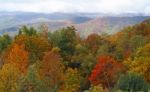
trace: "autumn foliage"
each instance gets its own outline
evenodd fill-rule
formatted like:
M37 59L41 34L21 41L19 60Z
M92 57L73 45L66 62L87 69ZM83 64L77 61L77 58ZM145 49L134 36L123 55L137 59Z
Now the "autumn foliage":
M61 63L61 59L59 54L55 52L51 51L49 52L47 52L43 59L44 60L40 63L39 68L39 72L41 76L42 80L44 80L45 83L48 87L49 88L51 89L52 88L60 85L63 81L63 65Z
M107 56L100 56L97 61L97 63L93 70L91 75L90 75L89 79L93 85L95 85L102 84L104 88L105 87L109 87L107 88L114 86L115 83L118 77L120 71L121 73L122 69L122 66L123 68L122 64L119 63L112 58L113 57Z
M109 34L91 34L86 37L80 36L74 27L70 27L62 28L52 32L46 27L42 27L38 29L38 30L32 27L23 26L19 31L19 33L13 37L8 35L4 35L0 36L0 92L123 92L127 91L138 92L148 92L149 87L150 83L150 26L150 19L139 24L122 29L121 31L113 35Z
M6 52L3 58L4 58L4 62L5 64L9 63L14 64L17 68L18 66L19 70L23 73L26 73L27 69L29 65L29 60L28 62L29 58L29 54L25 49L24 45L12 44L12 45L8 50L8 52Z
M19 69L15 66L13 65L15 64L5 64L0 71L0 92L17 92L18 88L19 80L21 76Z

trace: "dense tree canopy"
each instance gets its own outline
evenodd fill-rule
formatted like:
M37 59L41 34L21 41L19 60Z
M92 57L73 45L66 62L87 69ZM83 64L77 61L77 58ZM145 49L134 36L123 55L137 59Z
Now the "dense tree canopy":
M126 91L131 92L135 92L139 91L148 92L150 89L150 32L150 20L147 20L141 23L132 26L126 27L119 32L112 34L91 34L86 37L82 37L77 30L73 26L50 31L47 26L42 26L38 28L24 26L20 28L19 33L13 37L5 34L0 36L0 92L122 92Z

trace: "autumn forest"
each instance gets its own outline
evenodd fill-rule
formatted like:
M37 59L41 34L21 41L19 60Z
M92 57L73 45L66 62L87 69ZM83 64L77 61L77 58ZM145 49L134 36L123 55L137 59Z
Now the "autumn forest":
M37 31L34 27L22 26L14 37L4 34L0 36L0 92L149 92L150 90L150 20L148 19L133 26L129 26L124 28L120 31L114 34L108 34L104 33L100 34L91 34L86 37L81 37L77 30L73 26L57 29L59 30L51 31L45 25L41 26L40 31Z

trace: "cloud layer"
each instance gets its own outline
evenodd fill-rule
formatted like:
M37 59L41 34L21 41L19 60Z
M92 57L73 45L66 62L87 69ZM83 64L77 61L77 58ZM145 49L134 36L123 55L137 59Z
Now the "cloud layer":
M91 12L108 13L117 13L115 14L122 13L126 13L130 12L139 13L143 13L150 14L150 0L0 0L0 11L20 11L37 12L42 12L46 13L55 12Z

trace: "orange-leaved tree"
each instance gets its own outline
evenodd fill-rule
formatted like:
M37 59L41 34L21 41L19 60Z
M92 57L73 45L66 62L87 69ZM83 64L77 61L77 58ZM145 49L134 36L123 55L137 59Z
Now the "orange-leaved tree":
M56 52L52 51L48 51L50 52L47 52L43 59L40 63L39 65L40 67L39 72L41 76L41 79L44 81L48 88L48 90L53 91L55 90L56 91L60 88L61 84L62 83L64 78L63 77L63 64L62 66L60 55Z
M4 54L3 61L4 59L4 64L9 63L14 64L17 68L18 66L19 70L23 73L26 73L29 63L28 61L29 57L29 55L27 51L25 50L24 45L20 45L13 43L15 44L11 44L13 45L9 48L7 50Z

